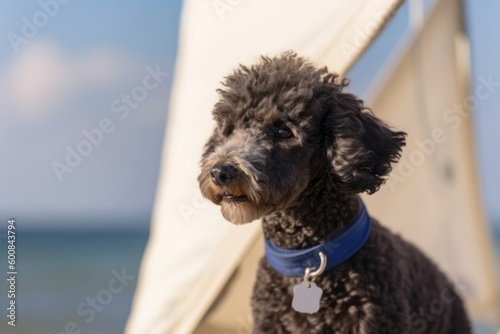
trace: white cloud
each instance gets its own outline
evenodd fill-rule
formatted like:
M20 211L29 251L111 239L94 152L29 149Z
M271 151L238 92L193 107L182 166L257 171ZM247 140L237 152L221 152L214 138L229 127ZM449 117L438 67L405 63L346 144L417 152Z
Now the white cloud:
M72 89L68 83L70 83L70 65L60 50L55 46L48 43L39 43L31 43L20 53L13 58L7 69L6 80L6 88L7 98L13 108L21 113L21 116L36 117L52 109L60 98L67 95Z
M84 90L91 88L110 89L121 83L126 76L131 73L137 64L129 58L113 50L105 49L94 49L75 57L70 55L55 43L45 40L36 40L25 46L21 52L13 57L10 63L1 71L3 80L0 101L3 106L7 106L6 111L24 120L39 120L49 117L58 110L61 105Z

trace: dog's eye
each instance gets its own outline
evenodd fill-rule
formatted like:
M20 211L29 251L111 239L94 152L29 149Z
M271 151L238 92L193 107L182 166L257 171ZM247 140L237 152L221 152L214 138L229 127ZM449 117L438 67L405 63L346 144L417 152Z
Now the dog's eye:
M275 133L275 137L281 139L286 139L291 137L292 135L292 133L290 129L286 128L279 128Z

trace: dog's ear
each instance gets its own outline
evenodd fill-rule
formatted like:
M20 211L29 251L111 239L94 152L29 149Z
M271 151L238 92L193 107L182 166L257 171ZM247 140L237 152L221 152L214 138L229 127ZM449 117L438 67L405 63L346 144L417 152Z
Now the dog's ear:
M351 94L341 92L341 87L332 88L325 101L326 109L322 129L327 158L332 168L339 190L358 193L367 192L371 194L377 191L385 181L385 176L389 174L392 168L391 164L399 160L402 148L405 144L406 133L391 130L385 123L375 117L371 111L363 106L363 102Z

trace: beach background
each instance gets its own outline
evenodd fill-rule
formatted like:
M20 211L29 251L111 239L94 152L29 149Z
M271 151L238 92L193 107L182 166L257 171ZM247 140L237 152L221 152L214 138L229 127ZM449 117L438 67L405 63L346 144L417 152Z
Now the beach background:
M0 269L7 273L7 219L16 218L17 276L17 327L9 327L4 312L0 316L0 333L45 334L77 333L96 334L122 333L130 310L141 259L149 234L149 224L155 196L171 86L174 77L181 1L157 1L107 0L71 1L39 0L0 2L0 137ZM500 269L500 188L498 144L500 140L500 92L497 91L474 112L474 142L477 153L478 175L484 206L496 252L496 265ZM467 30L471 40L472 88L480 77L500 80L500 46L492 43L491 36L500 36L500 27L496 22L500 7L499 2L465 0ZM348 74L352 81L351 91L363 97L369 88L381 62L408 23L407 15L397 15L376 47L370 49ZM86 138L84 133L98 128L103 119L109 119L115 128L68 172L58 174L53 162L66 163L67 155ZM122 107L128 105L124 101L152 70L165 73L155 89L138 105L116 113L112 106L117 99ZM31 30L24 27L46 11L48 21ZM7 281L0 281L0 305L7 306ZM495 329L479 326L477 332L483 334L496 334ZM406 1L400 10L403 14L409 8ZM117 274L128 278L117 284ZM424 0L428 8L434 0ZM91 308L99 299L105 302ZM245 10L243 5L235 10ZM215 11L206 15L218 15Z

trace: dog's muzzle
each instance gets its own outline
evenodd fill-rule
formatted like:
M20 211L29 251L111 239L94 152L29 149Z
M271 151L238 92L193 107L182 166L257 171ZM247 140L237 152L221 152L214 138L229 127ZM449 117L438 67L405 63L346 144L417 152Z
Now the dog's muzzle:
M240 171L235 167L231 165L219 164L215 164L210 170L210 176L212 183L218 188L217 195L217 201L220 202L224 201L234 203L242 203L247 201L247 196L243 193L242 188L237 179L239 177L241 177Z

